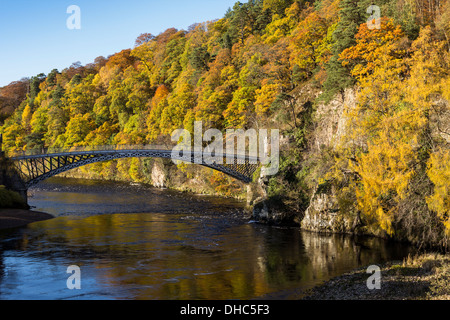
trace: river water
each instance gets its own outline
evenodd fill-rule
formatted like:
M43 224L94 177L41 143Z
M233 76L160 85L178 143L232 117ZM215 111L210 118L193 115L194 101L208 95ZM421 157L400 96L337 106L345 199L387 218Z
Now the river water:
M284 228L261 225L248 220L243 209L243 204L235 200L216 197L191 195L134 184L52 178L29 191L29 203L36 210L54 214L54 219L30 224L23 228L0 231L0 299L145 299L154 300L217 299L300 299L305 290L355 268L404 258L411 249L406 246L373 238L324 235L300 231L296 228ZM81 289L68 290L67 281L71 275L66 268L74 265L79 267Z

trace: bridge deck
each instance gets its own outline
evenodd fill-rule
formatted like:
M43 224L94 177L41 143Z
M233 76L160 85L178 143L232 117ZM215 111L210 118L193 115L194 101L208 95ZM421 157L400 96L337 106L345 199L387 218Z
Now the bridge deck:
M93 163L118 159L122 158L145 157L165 158L197 164L217 170L222 172L246 183L252 182L253 174L260 164L258 158L254 156L248 156L244 154L219 154L210 156L206 156L203 152L183 151L174 151L166 146L119 146L79 147L64 149L31 150L21 153L16 153L11 157L26 186L29 187L57 174L82 166Z

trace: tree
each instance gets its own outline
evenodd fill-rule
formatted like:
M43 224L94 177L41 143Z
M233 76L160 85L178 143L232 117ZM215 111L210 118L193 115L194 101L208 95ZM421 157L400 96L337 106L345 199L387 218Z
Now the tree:
M151 41L155 39L155 35L154 37L151 33L142 33L135 41L135 47L137 47L143 44Z
M40 91L40 85L45 79L46 75L42 73L32 78L31 79L30 84L29 99L29 103L32 107L34 103L34 100Z
M80 75L80 79L76 81L75 76L67 88L63 99L63 103L69 110L70 116L78 115L82 115L87 113L91 111L95 103L96 88L93 84L94 75L90 75L83 80Z
M427 173L434 185L434 191L432 195L427 198L427 203L430 209L436 212L446 228L447 235L450 235L450 150L439 149L430 155L430 159L428 163L428 168Z
M274 14L283 15L288 8L294 4L292 3L298 4L298 2L293 0L264 0L263 3L263 9L266 10L270 10L270 12Z
M83 145L86 145L85 139L89 133L93 130L94 126L94 122L90 114L75 114L69 121L67 124L66 130L64 134L64 147L71 147Z
M265 10L270 10L276 12L272 17L272 21L267 25L263 38L266 43L272 44L289 35L298 23L301 17L301 8L300 3L296 1L289 7L285 8L284 4L291 1L285 1L273 0L271 1L265 1L264 6Z
M205 47L201 46L194 48L189 57L190 65L191 63L192 67L196 69L196 70L203 71L208 69L208 65L210 61L210 55Z
M231 56L229 50L223 48L216 57L215 61L211 63L209 70L202 79L197 88L197 105L195 108L194 113L195 119L205 121L209 127L222 128L223 126L223 113L232 99L234 90L236 90L238 86L238 81L239 73L236 67L231 64Z
M326 68L327 78L324 84L325 94L322 96L329 100L337 93L342 93L344 89L355 84L355 80L350 76L350 69L343 66L339 60L339 55L346 49L352 46L356 43L354 37L358 30L358 27L364 22L364 15L368 1L347 0L343 0L340 2L339 21L333 33L333 41L331 47L332 56L330 58Z
M351 75L359 80L363 77L367 77L375 68L386 62L395 63L405 55L405 50L399 45L399 41L404 35L399 25L395 25L391 19L387 18L382 18L380 24L381 28L373 30L369 29L366 23L361 24L358 32L355 36L356 41L355 45L342 51L339 57L339 59L344 67L351 67Z
M281 85L277 83L272 83L267 80L263 80L262 84L260 89L256 90L255 95L256 95L255 102L255 110L256 114L261 115L265 115L269 112L270 108L277 97L281 92Z
M147 135L146 139L151 142L156 140L161 132L161 128L160 130L161 125L160 121L163 110L168 106L167 97L169 94L168 88L164 85L160 85L156 91L154 96L151 101L150 106L150 111L147 120L148 135Z
M57 76L59 73L60 72L56 69L54 69L48 74L47 81L46 79L48 86L55 86L57 83Z
M12 82L6 86L0 88L0 120L2 121L12 115L12 114L19 106L25 99L27 94L29 90L30 83L30 79L24 78L23 80L17 81Z
M436 19L436 26L439 31L443 36L447 44L447 48L450 53L450 3L449 0L445 1L438 13L438 15Z
M433 146L439 144L440 138L434 138L432 132L433 118L439 118L439 114L434 114L435 107L439 104L439 97L445 96L445 85L441 79L448 76L448 56L443 55L444 42L435 42L431 28L425 27L409 49L405 45L405 37L399 26L388 19L383 19L381 29L369 31L364 24L360 26L355 45L344 50L341 55L344 65L352 66L351 72L358 80L359 90L357 108L348 111L347 116L349 128L341 144L339 168L335 178L342 184L346 180L347 193L356 195L357 208L365 219L391 236L399 231L395 228L406 220L415 222L417 229L427 229L426 223L431 220L432 214L425 204L425 198L430 209L435 211L445 224L446 212L436 198L427 191L433 188L430 181L436 182L435 193L441 195L441 183L445 180L447 168L437 165L432 154ZM429 217L421 220L415 215L420 215ZM442 180L437 179L437 171L441 176ZM414 203L416 207L411 207L408 203ZM428 174L425 169L428 163ZM420 184L421 188L417 188L416 184Z
M263 0L250 0L246 3L236 2L232 11L227 12L225 16L229 21L229 28L227 33L233 44L239 41L243 44L246 38L250 35L260 34L264 29L269 22L270 24L270 11L266 10L263 10Z
M302 79L310 78L318 65L318 54L316 51L320 46L327 34L327 26L325 22L317 13L313 11L304 20L303 19L292 33L291 38L291 61L292 65L297 65L300 70Z
M106 64L109 68L114 67L112 66L117 66L123 71L134 64L135 60L135 59L131 54L131 50L129 49L125 49L111 56Z

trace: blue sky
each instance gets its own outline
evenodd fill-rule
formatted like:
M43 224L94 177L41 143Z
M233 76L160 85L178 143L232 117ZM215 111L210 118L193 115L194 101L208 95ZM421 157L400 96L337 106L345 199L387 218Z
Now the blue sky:
M228 8L232 7L237 0L175 0L167 1L145 0L30 0L0 0L0 87L25 77L29 77L42 73L48 74L54 68L61 70L70 66L73 62L80 61L83 65L93 62L97 56L108 56L124 49L133 47L135 39L142 33L148 32L156 35L170 27L185 29L193 23L222 18ZM67 8L71 5L77 5L81 11L81 30L71 30L67 28L66 21L72 15L67 13Z

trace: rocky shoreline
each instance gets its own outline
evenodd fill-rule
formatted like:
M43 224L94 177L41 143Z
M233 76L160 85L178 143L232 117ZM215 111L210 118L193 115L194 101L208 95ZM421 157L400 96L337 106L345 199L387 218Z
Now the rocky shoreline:
M28 225L30 223L51 219L54 217L47 213L29 210L23 209L0 209L0 230L21 227Z
M361 268L332 279L325 283L309 290L302 300L450 300L450 254L428 253L409 257L403 261L392 261L379 266L381 270L381 289L368 290L367 281L371 274L367 273L367 267Z

